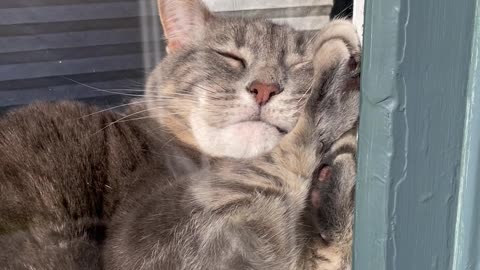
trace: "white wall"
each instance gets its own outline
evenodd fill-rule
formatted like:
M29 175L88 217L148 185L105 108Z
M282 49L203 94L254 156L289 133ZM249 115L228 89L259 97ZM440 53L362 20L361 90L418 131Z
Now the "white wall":
M319 28L329 21L329 14L334 0L203 0L211 10L218 12L243 11L242 15L247 16L254 16L271 18L273 22L286 23L299 30L314 30ZM275 17L270 17L271 14L275 14ZM273 13L271 9L276 9Z
M363 39L363 33L364 13L364 1L366 0L354 0L353 20L353 23L356 25L360 35L361 39Z

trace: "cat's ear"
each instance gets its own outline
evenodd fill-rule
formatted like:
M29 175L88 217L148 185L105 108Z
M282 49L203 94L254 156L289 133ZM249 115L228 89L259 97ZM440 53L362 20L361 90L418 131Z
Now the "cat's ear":
M167 46L167 52L171 53L203 36L207 21L213 17L213 16L201 0L157 0L158 4L159 13L164 33L168 43Z

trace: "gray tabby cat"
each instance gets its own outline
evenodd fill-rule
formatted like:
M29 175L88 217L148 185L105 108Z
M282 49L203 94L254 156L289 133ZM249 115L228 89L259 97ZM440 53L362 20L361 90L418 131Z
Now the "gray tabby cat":
M304 87L311 90L304 109L299 111L300 116L291 127L283 126L288 132L271 151L260 155L247 148L245 152L255 156L248 159L212 158L199 171L161 186L153 184L160 182L154 175L149 186L153 191L146 197L143 192L124 201L114 216L106 246L105 259L107 269L309 269L344 269L348 266L350 252L353 198L353 169L341 166L343 157L350 166L353 162L351 150L344 153L340 146L333 147L330 154L325 154L332 144L355 125L358 114L357 52L352 50L343 35L322 41L309 62L303 63L303 70L310 66L314 80ZM190 74L183 73L184 66L177 68L194 87L189 91L196 91L202 81L195 81L195 61L204 62L210 58L201 55L209 53L213 59L220 50L220 58L226 57L223 68L239 72L245 68L236 60L242 56L231 57L236 38L234 29L240 25L244 35L261 28L278 29L275 35L287 38L295 35L287 27L280 28L263 21L251 21L247 24L243 19L211 19L204 9L197 13L208 18L206 29L203 33L210 50L193 50L187 47L179 50L167 59L176 63L188 56ZM230 97L234 100L245 91L218 91L204 93L203 99L213 101L204 103L225 102L220 97ZM203 128L201 114L193 113L189 123L197 128L191 129L198 142L202 139L195 133ZM333 166L339 178L332 181L330 174L333 167L319 168L321 160L327 162L331 153ZM168 90L170 76L161 76L169 71L163 71L153 78ZM312 259L312 235L316 231L323 235L316 247L316 257ZM217 143L205 146L212 156L229 148L217 148ZM265 50L274 48L287 54L289 47L281 48L283 43L269 43ZM311 220L311 228L308 220L312 218L306 208L309 195L314 216L320 218ZM216 28L220 28L222 33L232 33L232 37L222 34L222 42L216 42ZM251 48L269 41L252 40ZM245 132L254 132L256 127L247 122L248 127ZM286 56L275 57L271 50L267 55L276 61ZM311 184L314 177L321 181L312 188ZM271 70L269 79L281 74ZM256 57L260 63L268 61L260 55ZM153 83L150 94L159 92ZM230 115L228 113L217 120L216 124ZM289 84L277 79L269 83L280 81L284 86ZM280 133L266 129L262 132ZM259 37L271 38L267 33ZM286 92L299 89L285 88ZM211 114L217 110L205 110ZM213 115L205 118L212 121ZM243 131L240 127L234 134ZM195 54L200 54L197 61Z
M199 1L191 0L159 1L169 55L150 76L145 97L124 116L75 103L39 104L10 113L0 123L0 263L6 269L122 269L159 266L156 269L236 269L272 267L272 259L277 257L283 268L297 264L306 269L344 269L348 264L351 244L352 202L354 166L354 147L337 147L343 151L324 155L330 144L353 125L357 112L357 93L350 90L357 87L355 61L347 61L352 55L358 57L359 45L354 28L347 22L335 20L317 33L302 33L258 19L226 18L213 15ZM245 220L231 220L232 217L250 217L247 210L262 211ZM308 113L303 114L310 91L314 93ZM321 160L330 166L314 172ZM258 244L263 253L257 254L252 251ZM355 146L352 136L346 135L350 145ZM260 222L255 219L261 212L265 219ZM311 119L320 121L313 130ZM310 187L312 176L319 179ZM142 120L123 122L137 117ZM100 255L105 245L105 258ZM251 251L240 255L240 250Z

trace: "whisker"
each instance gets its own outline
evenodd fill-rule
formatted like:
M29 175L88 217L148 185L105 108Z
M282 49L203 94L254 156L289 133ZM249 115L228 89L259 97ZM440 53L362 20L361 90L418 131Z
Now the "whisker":
M113 94L116 94L126 96L138 97L142 97L145 95L132 94L124 93L113 91L103 89L86 84L75 80L67 77L65 76L60 76L63 78L70 81L86 87L97 91Z
M88 114L78 118L78 119L76 120L81 119L91 116L96 115L96 114L108 111L113 110L117 108L119 108L136 104L139 104L149 102L148 100L140 100L142 101L132 102L131 102L124 104L119 105L104 109L94 112L90 114Z
M307 47L315 40L316 40L321 31L322 30L319 30L315 32L310 39L310 40L306 42L305 46Z
M297 108L293 115L298 114L301 108L302 110L305 104L307 99L306 98L308 94L308 97L311 93L312 91L312 87L313 86L309 87L298 101L296 105ZM301 103L302 101L302 105Z
M176 139L176 136L173 136L163 144L160 149L161 150L165 147L171 142L175 139ZM179 131L179 134L176 135L182 134L190 129L191 128L187 127L183 130Z
M346 10L353 7L353 4L348 4L350 5L345 6L345 8L341 10L338 14L334 16L334 19L348 19L347 15L343 15L342 17L342 15Z
M155 119L158 117L154 115L150 115L148 116L140 117L129 119L122 120L118 120L117 123L120 123L133 121L147 119ZM177 115L181 115L181 113L169 113L167 114L162 115L164 116Z
M137 114L144 113L152 109L148 108L147 109L132 113L124 116L108 124L104 127L102 128L98 131L93 134L94 135L100 132L113 125L122 120L127 119L127 118Z
M301 96L296 105L297 107L301 101L305 98L307 94L310 94L312 88L310 86L308 90L307 88L307 92L306 90L302 96Z

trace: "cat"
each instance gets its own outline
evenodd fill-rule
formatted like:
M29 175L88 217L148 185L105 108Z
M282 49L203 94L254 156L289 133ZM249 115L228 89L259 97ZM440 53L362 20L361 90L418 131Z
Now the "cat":
M158 2L170 53L149 78L144 99L135 102L124 116L75 103L39 104L12 112L0 121L0 235L0 264L8 269L102 269L102 247L114 240L108 223L114 214L117 226L119 217L128 203L152 197L162 187L177 186L190 176L197 175L218 163L251 162L266 155L292 134L305 105L313 79L324 73L319 64L315 69L312 59L322 45L330 40L343 41L337 48L348 48L351 55L359 55L359 44L353 25L344 21L334 21L316 33L297 32L287 26L273 24L260 19L224 18L210 13L199 0L167 0ZM308 256L341 269L340 261L348 261L342 253L332 253L330 247L340 246L314 237L307 237L306 242L314 242ZM349 228L348 222L329 221L325 219L313 221L306 217L305 227L314 227L328 239L336 239L328 228ZM338 212L350 219L348 202L345 209L339 209L334 203L311 209L313 215ZM337 185L327 188L313 188L311 201L337 201L326 196L325 190L336 189ZM342 170L333 165L333 175L342 181L326 181L330 183L343 182ZM326 59L336 62L335 54L325 54ZM348 237L341 240L348 243ZM341 112L337 117L345 117Z
M357 64L343 40L331 39L322 44L314 60L316 79L311 87L312 92L303 111L293 130L289 132L271 152L249 159L213 158L199 171L165 185L158 185L158 176L151 176L151 184L145 184L154 190L146 197L143 192L122 202L119 210L115 213L105 248L105 269L263 269L310 269L312 257L308 256L311 232L303 221L308 197L313 195L320 203L312 203L313 216L323 219L312 222L325 242L316 255L315 267L319 269L346 269L348 263L351 238L354 170L341 167L343 157L353 161L350 152L338 147L331 148L332 161L325 154L333 143L355 126L358 115L359 91L355 72ZM312 194L311 184L317 168L319 168L318 181ZM333 180L331 174L333 170L339 178ZM326 167L319 167L321 160L325 161ZM349 145L341 140L340 145Z
M333 21L317 32L306 32L296 31L285 25L274 24L262 19L230 17L223 17L213 14L199 0L159 0L158 4L169 53L148 79L145 96L150 114L156 116L161 125L176 134L178 139L210 156L221 157L250 158L272 150L284 135L292 130L306 99L306 91L311 84L313 76L313 56L320 43L332 38L343 38L356 54L360 47L357 33L350 22L342 20Z

